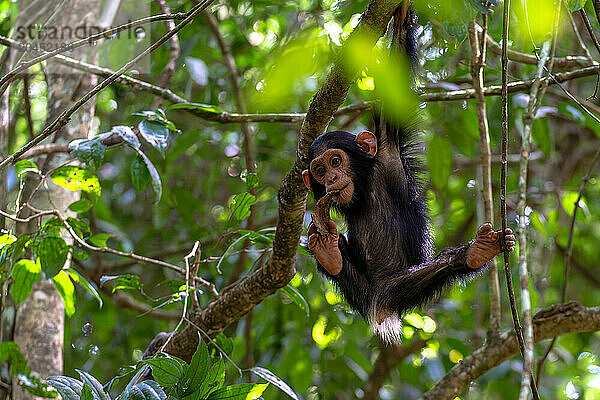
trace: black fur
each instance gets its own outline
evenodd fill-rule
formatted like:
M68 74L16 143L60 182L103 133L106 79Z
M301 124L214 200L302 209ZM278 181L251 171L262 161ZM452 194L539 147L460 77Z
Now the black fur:
M354 134L342 131L328 132L318 137L311 146L309 152L309 162L328 149L335 148L345 151L350 159L355 191L351 201L348 205L332 203L345 217L348 227L347 238L340 235L339 246L343 260L341 273L332 276L317 262L318 269L328 277L339 289L350 306L367 319L381 337L390 341L398 337L400 326L400 316L408 310L432 300L459 279L466 278L476 273L466 266L467 245L457 249L447 249L430 262L432 244L423 177L422 146L417 142L415 130L389 124L381 114L375 118L375 132L378 142L378 152L374 157L367 154L356 144ZM409 33L402 37L411 38L410 43L404 43L413 58L417 52L414 40L414 13L410 11L408 21L393 25L408 28ZM311 174L310 178L315 201L325 195L325 189ZM392 333L384 331L390 327L378 331L377 326L392 315L395 319Z

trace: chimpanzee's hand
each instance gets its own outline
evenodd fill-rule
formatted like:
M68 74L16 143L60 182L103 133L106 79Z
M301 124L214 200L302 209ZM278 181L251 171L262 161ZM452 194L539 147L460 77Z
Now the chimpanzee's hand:
M342 257L338 245L339 235L335 223L329 218L328 225L328 234L320 234L317 229L316 225L311 221L309 225L307 233L308 237L308 247L313 253L321 265L332 275L338 275L342 268Z
M511 252L514 250L516 240L511 229L507 227L503 235L501 231L494 231L490 223L486 223L479 228L477 234L476 238L467 251L467 259L466 263L469 268L476 269L482 266L505 249Z

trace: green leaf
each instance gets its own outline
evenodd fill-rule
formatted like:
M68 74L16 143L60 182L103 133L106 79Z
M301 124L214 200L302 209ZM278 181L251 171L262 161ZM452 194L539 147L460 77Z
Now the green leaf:
M149 380L137 384L133 386L127 397L123 400L166 400L167 396L158 383L154 381Z
M72 254L73 258L79 260L84 261L88 259L88 254L82 250L75 248L73 248Z
M78 283L87 291L94 297L95 297L99 304L99 308L102 308L103 304L102 298L101 298L99 293L94 284L89 282L74 269L68 268L66 271L74 282Z
M82 238L92 232L91 231L90 227L85 222L72 217L68 217L67 219L67 223L71 226L81 239Z
M264 391L268 387L268 383L266 384L243 384L227 386L219 389L210 394L207 400L223 400L227 399L232 400L248 400L259 399Z
M230 207L232 215L237 221L241 221L250 216L250 207L256 203L256 197L249 193L240 193L235 196L232 203Z
M80 398L83 386L82 382L76 379L70 377L64 376L52 376L47 378L48 383L58 391L64 400L80 400Z
M185 396L195 391L199 388L206 376L206 372L208 371L209 363L209 357L208 348L199 334L199 342L196 350L187 369L186 370L178 386L178 392L181 397Z
M86 164L93 169L95 169L102 163L107 146L101 142L105 138L103 134L90 139L82 139L74 140L68 144L72 156L76 158L81 162Z
M225 378L225 368L223 360L219 360L219 361L213 364L201 386L198 390L187 398L200 399L206 398L210 394L223 386Z
M88 239L89 242L98 247L106 247L107 245L107 241L109 238L114 236L114 235L107 233L100 233L95 235L94 235L89 238Z
M91 389L92 393L94 394L94 398L101 400L110 400L110 397L106 393L103 388L102 384L95 378L90 374L88 372L76 369L83 383L88 385Z
M64 239L57 237L45 237L40 240L37 249L37 254L43 271L47 278L52 278L60 272L66 261L68 254L68 250L69 248Z
M306 316L309 317L310 313L309 305L302 295L294 288L289 284L281 288L281 291L287 295L292 301L295 304L306 313Z
M115 284L112 291L113 293L117 290L141 290L142 286L139 279L140 279L138 275L127 274L123 275L112 276L106 275L101 277L101 286L108 282L114 282Z
M566 4L568 8L571 12L580 10L584 7L587 1L588 0L566 0Z
M128 126L114 126L111 131L119 136L127 143L136 150L140 148L141 144L138 138L132 129Z
M572 217L575 210L575 203L579 195L578 192L568 192L564 194L561 200L562 205L567 214ZM582 196L577 205L581 209L578 213L578 221L582 216L582 214L588 215L589 213L585 198Z
M166 388L171 387L178 383L183 373L183 366L180 361L168 355L156 358L142 360L142 362L149 365L152 369L152 374L156 381L162 386Z
M169 129L165 126L159 122L150 120L144 120L139 123L138 128L141 134L147 142L157 149L164 156L165 151L167 147L169 134Z
M101 194L101 188L97 177L85 169L75 166L68 165L58 168L52 175L52 181L56 184L70 191L76 191L80 190L100 196Z
M0 343L0 363L8 362L10 365L10 375L13 376L20 374L24 374L25 375L30 373L30 369L27 365L27 361L19 349L19 345L16 343L11 341L8 341Z
M153 164L147 156L142 152L138 151L139 156L141 156L152 179L152 183L153 189L155 193L155 204L159 201L162 195L162 185L159 173L158 172Z
M130 174L133 185L136 190L140 192L150 183L151 177L147 167L142 156L137 156L131 164L130 167Z
M549 156L552 150L553 146L553 142L550 130L548 124L548 118L539 118L534 121L531 134L533 140L538 147L543 151L545 156Z
M264 234L260 232L246 230L238 230L238 233L247 236L251 242L256 243L262 244L271 247L273 243L274 236L269 234Z
M11 296L17 304L27 298L32 292L32 285L39 280L41 272L41 268L39 264L37 264L30 260L26 259L22 259L15 263L12 270L13 283L11 286Z
M200 111L204 113L211 114L221 114L222 110L215 106L206 104L196 103L176 103L178 104L173 104L167 107L167 110L190 109Z
M246 184L246 190L249 190L248 191L257 186L259 182L258 177L256 173L250 173L249 174L247 170L245 170L241 173L240 177Z
M63 301L66 315L70 317L74 314L75 310L75 289L73 284L68 274L63 271L59 271L61 272L52 279L57 290Z
M452 171L452 151L449 142L437 135L430 141L428 148L427 157L430 173L430 177L432 182L438 189L443 190L447 184Z
M78 213L83 213L91 209L92 208L92 204L89 200L85 199L81 199L77 201L76 201L70 205L69 206L68 208L72 211Z
M290 397L295 400L301 400L301 398L292 390L290 386L270 371L270 370L260 367L254 367L249 370L258 376L266 380L278 388L285 393Z
M220 348L219 352L221 350L227 354L230 356L233 350L233 340L221 332L213 339L213 342Z
M82 389L81 394L80 400L95 400L93 395L92 390L87 384L84 384Z
M30 235L25 234L13 241L14 236L10 235L3 235L0 244L0 275L5 267L7 272L10 270L14 264L21 256L24 252L24 248L29 240ZM0 276L0 283L4 281L7 277Z
M29 160L21 160L17 162L16 162L14 166L17 176L20 177L24 174L28 173L29 172L39 173L39 169L36 164Z

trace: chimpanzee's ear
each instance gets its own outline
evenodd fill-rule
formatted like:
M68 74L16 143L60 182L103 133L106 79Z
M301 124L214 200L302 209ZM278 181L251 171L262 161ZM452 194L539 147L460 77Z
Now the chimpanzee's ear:
M312 193L312 188L310 182L309 170L305 170L302 172L302 176L304 183L308 190L310 190Z
M366 130L358 133L355 140L357 144L362 150L371 155L375 156L377 152L377 139L375 135L371 132Z

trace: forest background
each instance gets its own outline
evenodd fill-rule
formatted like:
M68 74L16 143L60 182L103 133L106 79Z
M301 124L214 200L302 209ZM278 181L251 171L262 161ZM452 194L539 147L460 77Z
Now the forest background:
M135 370L150 365L161 388L153 388L158 399L163 389L179 398L182 381L170 381L158 372L176 364L174 377L184 379L181 360L137 363L156 334L178 330L165 345L166 335L159 336L158 348L189 362L200 338L217 338L210 354L227 378L224 383L266 398L348 399L357 398L503 399L529 396L530 387L543 398L600 399L600 359L597 252L600 222L598 62L600 58L599 0L513 0L512 4L473 0L424 0L416 2L420 59L414 86L406 62L386 59L388 39L383 35L398 1L164 1L92 0L0 1L0 6L0 212L1 399L57 394L36 378L62 374L83 380L76 398L104 398L85 370L104 384L121 374L120 382L105 388L113 396L128 389ZM313 204L299 178L311 140L326 129L355 131L370 126L370 110L379 99L393 105L398 117L415 119L428 167L428 199L437 250L469 242L480 224L490 220L499 228L502 218L519 234L519 248L511 257L513 289L508 291L502 257L488 274L451 290L439 302L405 316L402 344L383 348L362 320L347 307L331 285L317 274L304 237ZM522 327L524 358L519 354L509 298L512 291ZM507 137L506 197L501 196L502 136ZM507 80L502 80L501 45L508 16ZM72 26L75 37L63 43L51 33ZM503 104L507 104L507 131L503 132ZM503 197L507 215L501 215Z

